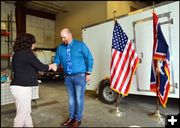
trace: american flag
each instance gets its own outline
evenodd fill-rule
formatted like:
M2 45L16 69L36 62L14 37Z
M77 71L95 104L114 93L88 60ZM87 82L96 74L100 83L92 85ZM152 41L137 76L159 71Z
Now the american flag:
M156 91L158 92L158 96L160 101L164 108L166 105L170 88L170 64L169 59L170 61L169 47L166 41L162 32L161 27L158 21L158 16L153 11L153 29L154 37L153 52L153 56L151 68L151 77L150 82L151 80L150 86L150 90L156 92ZM159 71L156 70L158 67ZM158 91L157 89L158 86Z
M123 95L127 96L129 91L132 80L132 77L135 71L139 61L139 59L134 48L133 47L131 40L129 40L127 36L123 30L122 29L119 23L116 20L114 27L112 41L112 54L110 72L111 72L110 87L113 90Z

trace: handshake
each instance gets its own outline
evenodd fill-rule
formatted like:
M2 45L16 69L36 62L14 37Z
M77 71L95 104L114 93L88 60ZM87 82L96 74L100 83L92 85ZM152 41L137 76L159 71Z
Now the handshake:
M57 65L55 64L49 64L48 67L49 65L49 70L53 69L51 70L56 71L57 71Z

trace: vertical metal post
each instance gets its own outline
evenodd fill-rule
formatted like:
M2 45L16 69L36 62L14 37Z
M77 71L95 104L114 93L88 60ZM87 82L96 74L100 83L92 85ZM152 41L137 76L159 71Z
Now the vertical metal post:
M121 111L118 107L121 100L120 99L120 94L117 94L116 101L116 108L112 110L112 112L115 116L120 117L125 115L125 112Z

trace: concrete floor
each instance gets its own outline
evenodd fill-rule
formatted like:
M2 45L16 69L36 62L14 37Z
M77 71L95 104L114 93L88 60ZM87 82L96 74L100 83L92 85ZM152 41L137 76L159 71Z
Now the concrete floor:
M121 117L117 117L110 112L115 108L115 104L110 105L102 103L96 96L94 91L86 91L85 100L85 107L84 116L82 122L81 127L125 127L133 126L148 127L165 127L165 120L161 123L149 117L148 114L155 112L156 108L156 101L155 97L141 96L133 95L129 95L121 100L119 108L126 114ZM37 105L32 101L32 117L34 126L39 127L59 127L62 122L67 119L68 115L68 99L66 89L64 85L63 81L51 81L47 82L43 82L40 86L40 99L36 100L37 101ZM1 127L12 127L13 123L13 120L15 116L15 104L5 105L1 106ZM160 106L160 112L165 115L171 114L175 114L179 113L179 109L178 100L169 98L167 104L167 108L165 109Z

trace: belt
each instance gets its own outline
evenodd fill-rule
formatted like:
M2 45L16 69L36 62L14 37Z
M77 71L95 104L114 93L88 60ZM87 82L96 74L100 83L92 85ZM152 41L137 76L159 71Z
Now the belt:
M73 76L82 74L86 74L84 73L75 73L73 74L67 74L64 76Z

